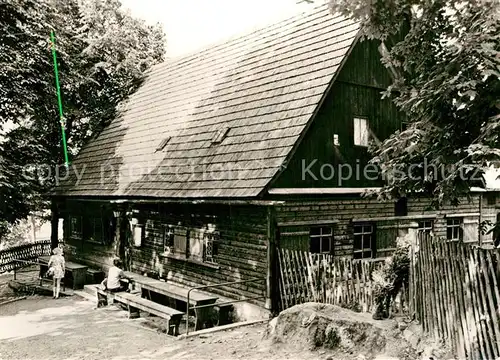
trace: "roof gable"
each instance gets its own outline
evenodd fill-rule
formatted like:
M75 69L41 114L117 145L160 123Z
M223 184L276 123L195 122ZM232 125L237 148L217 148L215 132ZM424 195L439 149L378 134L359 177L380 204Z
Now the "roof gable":
M155 66L140 89L130 97L122 114L83 149L71 166L77 171L56 189L57 193L68 196L156 197L171 198L256 197L277 173L303 132L356 39L359 25L340 16L332 16L325 5L310 12L177 60L172 60ZM213 142L222 131L225 135L220 142ZM170 138L161 151L157 151L166 138Z

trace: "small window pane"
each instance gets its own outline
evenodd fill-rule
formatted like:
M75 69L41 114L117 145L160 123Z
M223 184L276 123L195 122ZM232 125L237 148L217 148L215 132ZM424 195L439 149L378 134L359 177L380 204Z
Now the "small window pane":
M361 225L353 225L354 234L353 255L355 259L365 258L369 258L373 256L373 249L374 229L373 225L369 224L365 224Z
M313 253L320 253L320 238L318 237L314 238L311 238L310 241L310 252Z
M322 238L321 239L321 252L324 253L329 253L330 251L331 237L324 237Z
M330 227L324 227L322 228L321 229L322 235L332 235L333 233L333 229Z
M362 247L362 235L355 235L354 238L354 249L361 249Z
M369 248L371 249L371 234L365 234L363 238L363 247L364 249Z
M319 227L315 227L310 229L310 234L313 235L320 235L321 233L321 228Z
M453 232L451 227L448 227L447 230L447 239L452 239L452 234Z

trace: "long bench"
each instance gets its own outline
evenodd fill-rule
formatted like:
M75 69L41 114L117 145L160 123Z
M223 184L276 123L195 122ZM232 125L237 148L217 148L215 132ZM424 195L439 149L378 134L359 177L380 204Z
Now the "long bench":
M167 333L176 336L179 334L179 325L184 313L171 308L126 292L119 292L114 294L114 301L119 302L127 306L129 313L129 317L133 312L137 312L137 310L141 310L165 319L167 320Z
M148 297L151 299L150 294L155 293L163 295L169 298L178 300L187 303L189 289L176 284L172 282L167 282L154 279L130 272L126 271L125 275L129 277L134 283L140 287L144 297ZM208 295L200 291L194 290L189 293L189 306L201 306L215 304L218 296ZM199 308L194 310L196 318L195 330L201 330L205 324L210 321L210 318L213 307L207 307L203 308Z

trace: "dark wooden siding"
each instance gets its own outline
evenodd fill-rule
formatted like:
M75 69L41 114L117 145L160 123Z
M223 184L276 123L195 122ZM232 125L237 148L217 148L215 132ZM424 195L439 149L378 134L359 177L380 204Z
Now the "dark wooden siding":
M167 209L154 210L141 209L141 216L146 219L144 241L141 247L133 251L132 271L139 273L150 272L157 273L160 277L190 286L196 286L266 277L267 271L267 209L263 207L252 206L247 207L239 206L232 207L231 206L200 206L186 207L172 206ZM171 258L164 255L164 225L171 224L176 224L180 222L188 228L196 228L209 224L215 224L216 228L220 233L220 237L215 258L218 268L209 265ZM265 295L265 281L240 285L231 285L209 290L222 295L235 298ZM263 305L266 299L260 299L258 303Z
M370 128L379 140L387 138L396 130L400 129L403 117L389 99L381 100L381 93L390 83L388 72L380 62L376 42L361 42L354 49L313 122L286 169L276 181L273 187L354 187L375 186L380 182L367 180L363 174L363 168L371 158L366 147L354 146L354 134L353 121L354 117L367 117ZM347 180L340 179L338 172L339 164L349 164L353 172L352 176ZM320 169L325 164L332 165L335 171L334 176L330 179L330 169L324 167L326 180L320 177ZM303 169L313 162L314 166L310 169L319 180L315 180L312 176L303 176ZM334 146L334 134L338 135L340 146ZM360 168L360 174L356 175L356 168Z
M64 230L65 256L70 260L85 264L95 269L99 269L105 271L112 265L112 261L115 256L114 251L114 229L109 227L109 222L112 218L112 211L109 204L104 203L88 202L66 201L64 205L63 215L64 219L63 232ZM91 240L91 227L89 224L90 218L101 219L103 227L106 231L102 235ZM77 237L71 235L70 228L71 217L77 217L82 219L81 227L82 235Z
M446 215L462 214L466 217L473 217L478 218L479 206L479 195L474 195L469 203L465 198L458 207L444 206L438 210L429 210L430 200L423 198L408 199L408 216L399 220L395 220L395 203L390 201L380 202L375 199L363 198L342 198L290 200L276 208L277 222L283 224L294 222L309 222L308 226L281 226L280 232L297 233L297 236L279 236L279 246L283 248L308 251L309 247L309 236L305 233L311 227L311 223L320 224L337 221L334 225L334 255L350 257L353 253L353 221L372 223L375 227L375 233L377 253L377 257L388 256L391 251L379 251L383 249L390 249L396 246L396 238L400 229L405 229L413 216L416 221L422 220L422 215L434 220L434 231L437 237L446 237Z

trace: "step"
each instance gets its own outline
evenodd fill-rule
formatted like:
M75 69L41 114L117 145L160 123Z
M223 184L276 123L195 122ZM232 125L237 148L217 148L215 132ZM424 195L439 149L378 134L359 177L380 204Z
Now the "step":
M74 290L74 295L76 295L86 300L94 302L96 301L96 297L95 295L93 296L88 293L85 291L80 290L76 290L75 292Z
M84 287L83 291L89 295L94 297L94 298L98 295L96 294L97 290L97 287L101 284L86 284L88 285L84 285Z

